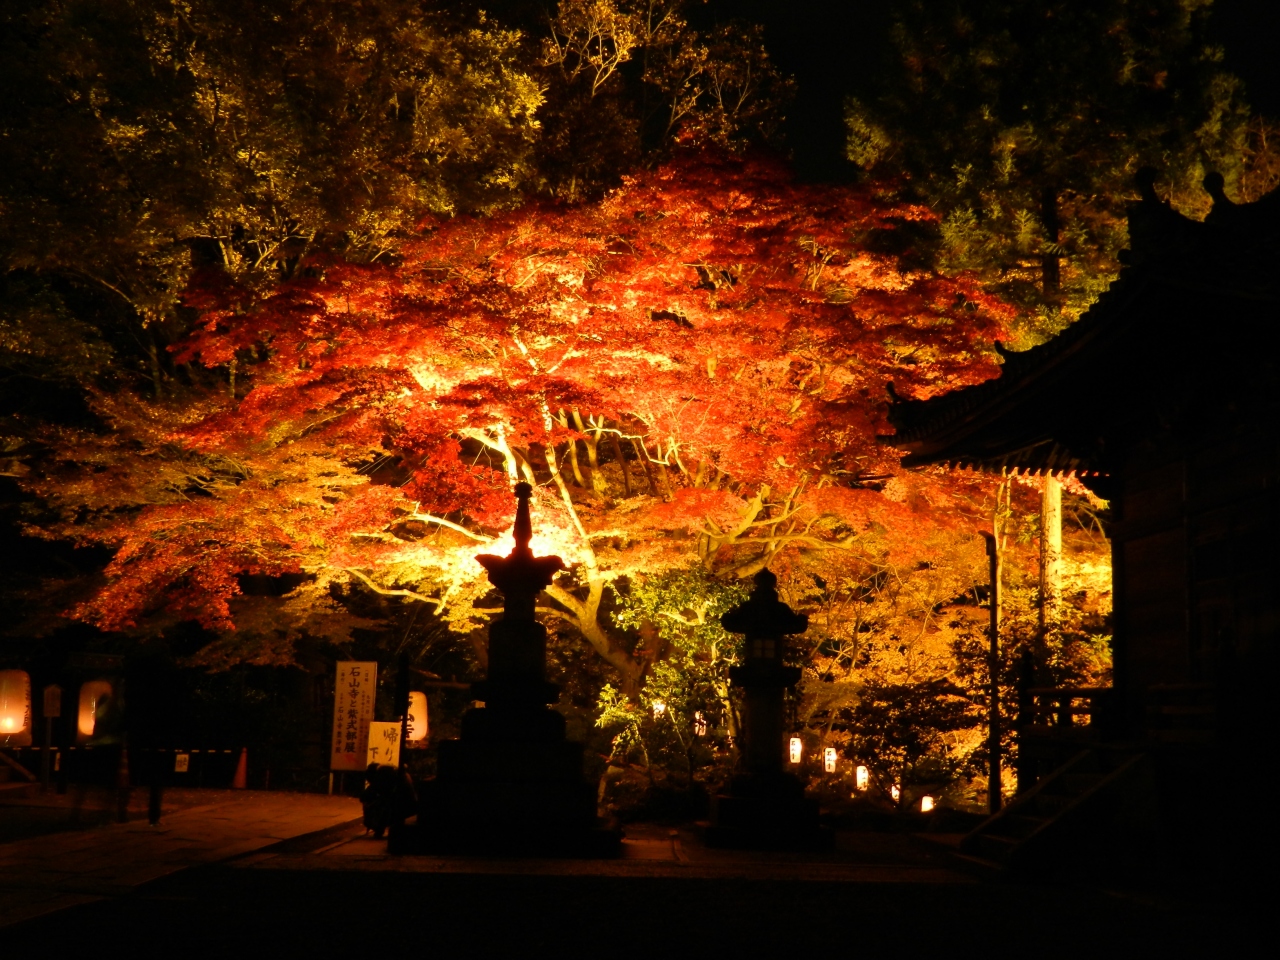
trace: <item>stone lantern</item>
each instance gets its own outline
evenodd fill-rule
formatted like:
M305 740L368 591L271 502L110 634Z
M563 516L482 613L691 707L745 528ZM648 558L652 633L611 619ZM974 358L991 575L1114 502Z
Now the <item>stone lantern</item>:
M746 635L743 662L730 670L731 685L743 692L743 706L739 773L733 777L727 793L714 797L707 842L718 847L820 847L830 845L834 835L819 826L817 801L806 798L801 780L785 768L784 693L800 680L801 670L785 664L786 636L805 631L808 617L796 613L778 598L775 575L765 569L755 576L755 587L747 601L725 613L720 620L727 631Z
M489 628L487 679L471 684L472 695L482 703L463 715L460 738L440 743L436 778L421 783L417 847L427 851L445 851L609 856L619 853L621 833L597 822L595 791L583 776L583 744L566 740L564 715L548 707L559 699L559 688L545 677L546 629L534 619L536 597L565 566L559 557L535 557L529 546L532 534L529 506L532 487L519 482L514 489L518 501L514 532L516 544L509 556L481 555L477 558L504 597L504 617Z

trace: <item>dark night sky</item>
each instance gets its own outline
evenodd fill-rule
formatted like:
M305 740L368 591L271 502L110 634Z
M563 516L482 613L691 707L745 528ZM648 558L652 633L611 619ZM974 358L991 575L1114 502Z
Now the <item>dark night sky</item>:
M848 176L850 169L842 160L843 146L842 104L846 94L862 84L872 73L885 48L886 21L881 0L710 0L706 11L716 18L735 17L765 25L767 45L783 69L797 78L800 93L789 113L788 136L795 150L796 164L802 175L819 178ZM1228 68L1245 80L1248 99L1256 111L1280 119L1280 0L1215 0L1211 23L1212 41L1225 48Z

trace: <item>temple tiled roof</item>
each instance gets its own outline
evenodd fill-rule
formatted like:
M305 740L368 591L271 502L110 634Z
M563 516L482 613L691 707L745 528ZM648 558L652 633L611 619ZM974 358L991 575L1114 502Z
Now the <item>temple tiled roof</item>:
M1021 353L1002 352L1001 375L982 384L923 401L894 399L889 415L896 432L881 441L908 452L903 465L942 463L984 470L1109 472L1120 435L1172 391L1180 390L1194 368L1210 364L1215 342L1223 340L1221 322L1269 327L1280 322L1280 189L1252 204L1234 205L1223 194L1221 177L1212 173L1204 182L1215 203L1204 223L1184 218L1156 196L1152 178L1147 170L1138 176L1142 200L1129 209L1130 249L1123 253L1121 275L1076 323L1047 343Z

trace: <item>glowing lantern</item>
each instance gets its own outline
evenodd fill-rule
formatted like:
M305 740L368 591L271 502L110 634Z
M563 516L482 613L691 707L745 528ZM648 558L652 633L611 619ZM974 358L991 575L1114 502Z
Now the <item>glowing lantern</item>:
M23 670L5 670L0 672L0 742L10 746L25 745L31 743L31 717L32 709L30 676Z
M855 786L858 791L866 791L869 787L870 779L868 766L863 765L858 765L855 771Z
M802 755L802 742L800 737L791 737L789 743L789 759L791 764L797 765L801 763Z
M77 720L78 739L84 741L94 736L96 726L105 703L110 700L113 692L112 684L104 680L93 680L85 683L81 686L78 705Z
M427 699L424 691L411 691L409 695L409 703L407 721L407 739L410 745L421 744L426 740L429 730Z
M659 719L665 714L666 706L663 701L654 701L652 705L653 716L655 720Z
M890 794L892 799L895 803L900 800L901 792L898 785L893 785L890 789Z
M708 726L703 711L696 711L694 715L693 731L695 736L701 737L707 735Z
M933 811L935 808L935 798L926 795L921 798L920 808L922 813L927 813Z
M824 751L824 770L827 774L836 772L837 766L837 752L835 748L827 747Z

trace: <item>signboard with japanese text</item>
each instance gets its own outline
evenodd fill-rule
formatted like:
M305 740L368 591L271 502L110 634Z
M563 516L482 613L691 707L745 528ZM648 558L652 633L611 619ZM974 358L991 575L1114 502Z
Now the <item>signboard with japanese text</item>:
M369 726L374 714L377 667L376 662L343 661L337 663L332 743L330 758L330 769L336 771L363 771L367 765Z
M371 722L369 726L367 764L375 763L399 767L399 762L401 722Z

